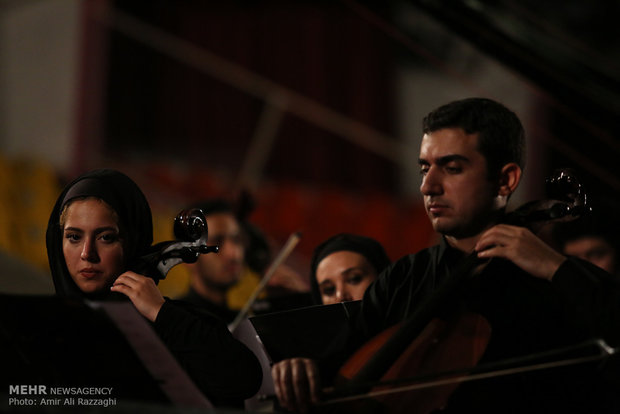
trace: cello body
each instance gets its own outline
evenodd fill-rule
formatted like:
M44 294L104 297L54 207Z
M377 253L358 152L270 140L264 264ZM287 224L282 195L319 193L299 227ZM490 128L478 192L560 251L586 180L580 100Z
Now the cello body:
M407 413L426 414L443 408L451 395L458 386L460 377L479 362L485 351L492 331L487 320L479 314L469 312L453 313L450 318L434 318L410 344L403 351L380 379L382 385L367 387L360 383L354 390L366 392L372 396L372 401L352 399L337 403L335 412L346 412ZM399 324L389 328L359 349L342 367L335 382L336 388L343 384L350 390L352 381L368 361L402 326ZM391 390L402 385L401 379L406 379L404 389L392 394ZM414 372L415 379L409 380ZM445 373L438 377L437 373Z

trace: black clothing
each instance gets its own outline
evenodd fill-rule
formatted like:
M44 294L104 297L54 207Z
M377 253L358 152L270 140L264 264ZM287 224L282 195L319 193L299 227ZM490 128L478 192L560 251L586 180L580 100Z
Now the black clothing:
M226 326L220 320L190 304L165 298L165 302L159 312L153 326L158 335L198 387L215 405L243 407L243 399L253 396L261 385L262 371L257 359L249 349L232 337ZM107 300L113 299L128 300L124 295L107 290L94 295L85 295L73 281L65 263L62 247L63 230L60 226L60 215L65 204L74 198L94 196L103 200L114 209L118 216L125 256L128 261L128 268L150 249L153 240L151 211L146 199L136 184L127 176L115 170L97 170L81 176L68 185L59 197L50 216L46 237L49 262L57 296Z
M463 306L485 317L491 325L492 334L481 363L536 353L578 343L593 337L603 338L612 346L620 345L620 283L610 275L590 264L570 257L560 267L550 282L529 275L507 260L492 259L485 269L457 292ZM510 412L519 413L542 412L612 412L619 407L619 396L613 396L612 383L605 378L606 372L597 371L596 367L584 364L565 368L514 375L467 383L460 386L448 406L448 412ZM454 272L463 254L452 248L443 240L441 244L404 257L389 267L367 291L351 336L351 350L386 328L411 316L446 282L455 277ZM444 305L450 309L451 302Z
M196 384L216 406L243 407L243 399L250 398L258 391L262 380L262 370L254 354L244 345L232 337L223 322L197 307L184 301L166 299L153 325L156 332Z
M190 287L188 294L178 299L188 303L189 303L214 315L228 325L233 322L238 313L238 312L231 309L225 306L218 305L203 297Z

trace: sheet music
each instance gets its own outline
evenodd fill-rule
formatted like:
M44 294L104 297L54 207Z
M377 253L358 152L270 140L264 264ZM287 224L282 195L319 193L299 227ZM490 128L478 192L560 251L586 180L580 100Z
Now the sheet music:
M245 401L245 406L246 410L261 411L266 407L272 407L272 401L265 402L260 399L266 395L275 395L275 390L273 380L271 373L271 361L265 350L263 345L256 331L250 321L246 318L240 322L232 333L235 338L246 345L256 356L261 366L263 374L263 380L260 388L256 395Z
M191 380L159 338L152 328L129 302L98 302L86 301L87 305L94 309L101 309L110 317L125 336L146 368L158 382L162 390L175 405L191 407L213 408L212 405Z

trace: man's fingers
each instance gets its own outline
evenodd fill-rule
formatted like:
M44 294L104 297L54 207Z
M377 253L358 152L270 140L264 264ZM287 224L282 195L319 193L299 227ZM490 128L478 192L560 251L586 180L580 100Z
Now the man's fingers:
M272 373L274 381L274 385L275 391L281 406L288 410L292 410L291 403L294 399L294 393L293 393L291 380L292 376L290 365L290 360L285 360L275 364L272 368Z
M291 364L293 389L295 397L294 398L296 409L303 411L306 411L309 404L309 388L308 379L306 373L306 366L302 360L294 359Z
M303 361L306 367L306 371L307 379L309 386L310 397L315 404L319 402L321 397L321 387L320 376L316 364L311 360L307 359Z
M318 380L318 370L312 360L301 358L294 358L277 363L272 368L272 373L275 391L282 407L290 411L305 412L309 410L311 400L314 402L318 401L320 384Z

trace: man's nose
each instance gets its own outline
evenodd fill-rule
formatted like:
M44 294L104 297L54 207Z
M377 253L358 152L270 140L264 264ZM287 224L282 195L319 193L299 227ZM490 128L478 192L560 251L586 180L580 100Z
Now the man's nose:
M238 242L232 238L226 238L221 242L220 247L218 254L224 256L237 258L243 256L243 246Z
M420 186L420 190L423 195L434 195L441 194L442 192L441 177L438 171L431 167L425 174L422 179L422 182Z

